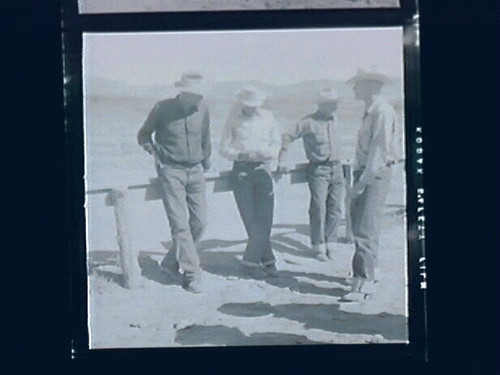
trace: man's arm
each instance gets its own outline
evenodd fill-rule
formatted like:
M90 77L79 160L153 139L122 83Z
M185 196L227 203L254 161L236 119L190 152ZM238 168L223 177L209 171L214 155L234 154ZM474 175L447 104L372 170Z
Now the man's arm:
M301 121L295 125L292 129L287 130L282 134L281 139L281 149L279 153L278 161L279 165L278 169L283 172L288 172L289 168L290 169L286 162L289 147L291 143L300 138L305 134L306 129L307 125L304 121Z
M207 108L203 116L202 133L202 145L203 157L202 163L204 170L208 170L211 165L210 161L211 151L211 147L210 124L210 116L209 111Z
M157 103L148 115L143 125L139 131L137 135L137 140L138 144L144 148L147 152L152 153L153 151L153 144L152 135L156 129L156 120L157 122L156 112L158 107Z
M392 128L394 123L395 119L391 112L387 111L382 111L377 114L372 125L372 131L367 162L364 171L359 180L361 183L368 184L373 183L374 180L380 169L386 166L387 162L386 157L389 151L388 148L388 138L391 134L387 131Z
M233 129L234 125L237 120L237 115L241 110L241 106L234 106L230 112L226 120L221 138L220 147L219 151L220 155L232 161L237 160L240 152L232 147L233 137Z

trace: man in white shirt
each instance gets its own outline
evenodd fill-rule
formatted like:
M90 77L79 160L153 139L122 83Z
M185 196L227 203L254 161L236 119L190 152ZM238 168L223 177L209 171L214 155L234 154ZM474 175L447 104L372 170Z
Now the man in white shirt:
M353 278L350 292L342 299L355 301L366 298L366 287L375 280L375 272L378 265L379 239L381 230L382 212L389 192L392 175L391 167L397 159L396 151L396 111L379 96L384 85L391 83L390 78L377 72L370 72L358 70L357 74L347 82L353 84L354 97L365 102L365 111L361 126L358 132L355 160L353 171L354 183L350 192L351 203L350 208L353 234L355 242L355 251L352 262Z
M275 265L276 261L272 248L270 238L273 219L274 201L273 181L271 177L270 168L271 163L277 159L281 144L280 132L276 120L271 112L263 108L266 98L265 94L254 87L246 87L238 93L236 98L238 102L229 115L221 139L220 154L226 158L233 161L234 189L234 194L238 209L248 236L248 241L242 261L241 270L247 276L258 279L279 276Z

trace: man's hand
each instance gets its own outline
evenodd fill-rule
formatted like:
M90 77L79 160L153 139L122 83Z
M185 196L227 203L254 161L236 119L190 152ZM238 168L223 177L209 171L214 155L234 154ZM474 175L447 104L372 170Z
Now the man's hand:
M143 144L142 146L145 151L152 155L155 151L154 146L150 143L145 143L147 144Z
M366 184L358 181L352 186L349 192L350 198L355 198L362 194L366 188Z
M205 173L206 172L211 168L211 161L208 159L204 159L206 160L202 161L202 165Z
M238 154L238 160L241 161L254 161L258 159L258 157L257 153L253 152L244 152Z
M280 173L289 173L291 169L291 167L287 164L283 163L279 163L277 170Z

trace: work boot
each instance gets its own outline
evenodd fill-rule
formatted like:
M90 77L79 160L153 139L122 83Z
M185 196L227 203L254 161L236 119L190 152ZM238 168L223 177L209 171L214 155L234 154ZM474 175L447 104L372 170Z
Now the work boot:
M325 244L320 244L318 245L312 245L312 250L315 254L315 258L318 260L322 262L326 262L328 259L327 255L326 254L326 249Z
M372 299L373 294L373 288L367 288L373 284L372 282L368 282L364 280L354 276L351 280L351 291L345 295L341 297L340 302L359 302Z
M328 259L333 260L333 259L335 252L335 247L334 243L326 243L326 255Z
M364 284L364 280L358 277L353 277L351 281L351 292L356 292L360 293L362 288Z
M184 272L183 288L186 290L190 292L195 293L197 294L202 292L201 287L201 277L199 274Z
M372 295L367 293L353 292L349 292L349 293L343 296L339 299L339 302L360 302L372 299Z
M265 265L264 268L264 272L270 277L274 278L279 277L279 273L277 269L275 264L273 263L274 264Z
M255 265L257 266L253 266L246 264L242 263L240 267L240 271L243 276L258 280L266 279L269 275L263 270L262 266Z
M323 262L329 261L328 260L328 256L324 253L319 253L317 254L316 254L315 258L320 261Z

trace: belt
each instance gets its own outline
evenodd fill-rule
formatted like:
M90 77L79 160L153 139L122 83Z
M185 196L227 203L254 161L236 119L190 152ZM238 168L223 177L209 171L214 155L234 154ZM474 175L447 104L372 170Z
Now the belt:
M310 164L313 165L324 165L331 166L340 164L340 161L336 160L332 161L330 160L326 160L324 161L310 161Z
M199 162L181 162L170 159L169 160L168 158L166 162L162 162L162 167L168 166L175 167L188 168L193 168L201 163L201 161Z
M248 161L239 160L234 162L234 164L237 166L249 167L254 168L262 165L266 163L262 161Z
M395 161L390 161L385 164L386 167L390 167L398 163ZM363 170L367 167L363 166L359 166L354 168L356 169L354 170Z

